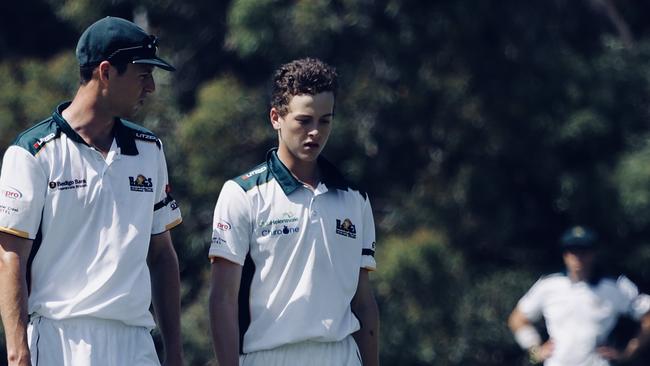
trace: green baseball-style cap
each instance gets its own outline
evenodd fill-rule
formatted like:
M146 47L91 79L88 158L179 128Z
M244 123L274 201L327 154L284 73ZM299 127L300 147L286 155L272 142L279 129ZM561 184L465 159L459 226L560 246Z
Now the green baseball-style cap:
M582 226L574 226L565 231L561 237L560 242L562 249L566 250L573 249L594 249L598 238L596 233L592 229Z
M79 39L76 50L76 55L81 67L95 66L104 61L108 61L113 64L128 63L150 64L168 71L175 71L175 67L160 58L156 55L158 42L156 37L148 34L141 28L129 21L121 18L108 16L95 22L86 29Z

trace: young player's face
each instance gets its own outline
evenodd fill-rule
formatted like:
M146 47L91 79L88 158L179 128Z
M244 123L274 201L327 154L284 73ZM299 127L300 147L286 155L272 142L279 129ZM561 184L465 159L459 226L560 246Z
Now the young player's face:
M564 251L563 257L567 271L573 273L583 273L588 274L591 270L593 266L595 255L594 251L589 249L569 249Z
M131 116L144 104L144 100L148 94L155 91L155 82L152 74L154 66L141 64L128 64L125 72L120 76L115 68L111 68L110 77L111 88L110 89L111 105L114 115L127 118Z
M304 94L293 96L289 103L287 115L282 116L273 108L271 112L271 118L274 129L279 130L279 149L282 154L288 153L292 158L300 161L309 162L315 161L327 142L331 129L331 123L333 115L334 101L334 95L330 92L324 92L314 95Z

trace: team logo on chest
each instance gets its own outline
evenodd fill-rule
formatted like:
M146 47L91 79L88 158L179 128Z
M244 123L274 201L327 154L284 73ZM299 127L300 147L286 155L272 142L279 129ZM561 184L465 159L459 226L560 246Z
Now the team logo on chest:
M340 219L336 219L336 233L340 235L354 239L356 238L356 228L354 224L352 223L350 219L347 218L342 221Z
M147 178L141 174L136 177L129 177L130 189L131 191L142 192L153 192L153 187L152 178Z

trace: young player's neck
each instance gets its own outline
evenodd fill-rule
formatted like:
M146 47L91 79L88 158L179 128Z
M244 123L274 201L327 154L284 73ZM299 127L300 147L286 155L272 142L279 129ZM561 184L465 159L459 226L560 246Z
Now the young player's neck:
M568 271L569 279L570 277L571 281L575 283L580 282L588 282L591 276L591 275L590 271L584 270L576 270L572 271Z
M98 97L89 89L81 87L72 102L62 113L63 118L67 121L71 128L88 144L96 148L105 155L110 149L113 139L114 116L109 111L102 107Z
M293 175L300 181L315 190L320 180L320 177L317 165L317 161L304 161L295 156L287 149L280 146L278 150L278 157Z

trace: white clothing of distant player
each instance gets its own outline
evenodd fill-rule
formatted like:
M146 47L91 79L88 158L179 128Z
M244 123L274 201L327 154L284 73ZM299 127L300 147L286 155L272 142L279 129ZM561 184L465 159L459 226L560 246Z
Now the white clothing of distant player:
M519 302L517 307L529 320L534 321L544 318L549 337L554 341L554 349L551 357L544 362L545 366L598 366L610 364L595 352L596 347L603 345L616 323L619 316L626 315L638 320L650 310L650 296L639 293L637 287L627 278L623 276L616 279L603 278L591 284L583 281L573 283L569 277L563 274L556 274L539 279Z

